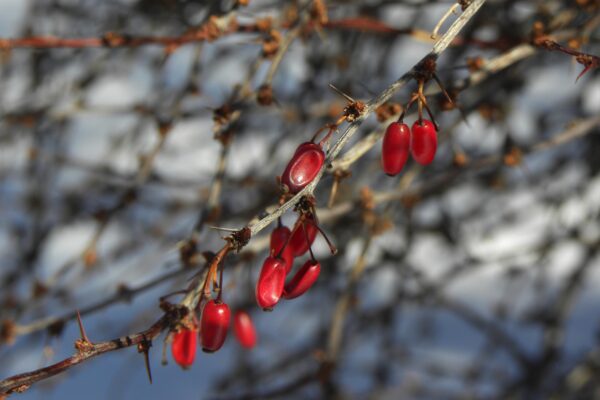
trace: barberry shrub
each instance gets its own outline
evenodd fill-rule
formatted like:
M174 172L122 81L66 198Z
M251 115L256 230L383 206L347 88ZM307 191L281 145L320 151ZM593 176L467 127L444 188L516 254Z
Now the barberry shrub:
M372 0L366 2L237 0L210 2L190 0L37 1L4 0L0 11L0 398L86 397L193 398L592 398L600 389L597 376L598 222L600 175L599 2L592 0L419 2Z

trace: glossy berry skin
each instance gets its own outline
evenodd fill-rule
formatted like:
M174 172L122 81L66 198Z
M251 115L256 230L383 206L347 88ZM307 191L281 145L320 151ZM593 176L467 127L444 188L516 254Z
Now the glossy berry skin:
M213 352L218 350L221 348L225 341L230 322L230 310L227 304L219 301L211 300L205 304L202 314L201 323L201 336L202 348L204 352Z
M412 127L412 133L410 145L410 150L413 157L420 165L427 165L431 163L435 156L437 148L437 134L435 126L431 121L423 119L420 124L417 120Z
M279 255L285 262L286 270L288 274L292 267L294 258L293 254L292 249L289 245L288 238L290 237L291 233L290 229L285 226L279 226L271 232L270 243L270 254L272 257L276 257ZM282 252L283 245L285 247Z
M255 328L250 316L247 312L243 311L237 311L234 316L234 332L239 342L244 348L249 349L253 348L257 342L257 337Z
M319 145L311 142L307 142L300 145L285 169L281 177L281 183L287 187L290 193L295 194L302 190L306 186L314 179L320 170L325 160L325 154Z
M410 150L410 131L409 126L403 123L393 122L387 127L383 140L382 149L382 167L385 173L390 176L395 176L401 171L407 161Z
M185 328L173 334L173 339L171 347L173 358L175 362L185 369L189 368L193 363L196 355L197 339L197 331L195 330Z
M281 297L284 288L286 273L286 266L283 260L272 257L268 257L263 264L257 284L256 289L256 299L259 306L266 311L270 311L277 304Z
M289 241L288 247L290 247L294 257L298 257L306 253L314 241L317 235L318 231L316 226L316 222L312 216L308 216L302 225L300 226L293 232Z
M321 267L319 262L314 260L308 260L297 272L289 283L285 285L283 295L284 298L291 299L298 297L305 293L316 281L320 273Z

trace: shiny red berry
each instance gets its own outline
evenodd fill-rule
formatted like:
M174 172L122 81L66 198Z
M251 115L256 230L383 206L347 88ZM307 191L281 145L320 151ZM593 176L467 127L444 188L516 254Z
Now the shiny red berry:
M272 257L268 257L263 264L257 284L256 289L256 297L258 305L264 310L269 311L278 303L282 294L284 288L286 273L287 275L285 261Z
M298 257L306 253L314 241L317 235L318 231L314 217L308 216L300 226L293 232L289 241L288 247L290 247L294 257Z
M227 304L219 301L211 300L204 305L201 321L201 339L203 352L213 352L219 350L225 342L230 321L230 310Z
M291 232L289 228L285 226L279 226L271 232L270 245L270 254L273 258L278 256L284 260L286 268L286 273L288 273L292 267L294 258L293 254L292 249L289 245L289 239Z
M295 194L302 190L306 186L316 177L324 162L325 158L325 154L319 145L311 142L307 142L300 145L285 169L281 177L281 181L283 185L287 186L290 193Z
M237 338L240 343L244 348L251 349L256 345L257 339L256 331L253 323L248 313L244 311L239 311L235 313L234 320L234 331Z
M177 364L184 368L189 368L193 363L196 355L197 339L197 331L195 330L185 328L174 334L171 349L173 358Z
M316 281L320 273L321 268L319 262L315 260L308 260L297 272L289 283L285 285L283 295L284 298L291 299L298 297L305 293Z
M434 159L437 147L437 134L435 126L431 121L423 119L422 121L416 121L413 125L410 146L411 153L413 157L419 164L424 165L430 164Z
M391 176L397 175L403 168L408 158L410 146L410 131L409 126L403 123L393 122L387 127L383 140L382 149L382 166L385 173Z

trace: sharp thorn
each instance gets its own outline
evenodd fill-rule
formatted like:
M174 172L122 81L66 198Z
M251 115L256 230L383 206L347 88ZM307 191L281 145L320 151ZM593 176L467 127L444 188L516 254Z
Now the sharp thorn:
M77 322L79 327L80 333L81 338L84 342L91 343L87 335L84 327L82 321L81 316L79 310L76 310Z
M348 101L352 103L356 102L352 97L342 91L338 88L332 84L330 82L329 86L330 88L343 97Z

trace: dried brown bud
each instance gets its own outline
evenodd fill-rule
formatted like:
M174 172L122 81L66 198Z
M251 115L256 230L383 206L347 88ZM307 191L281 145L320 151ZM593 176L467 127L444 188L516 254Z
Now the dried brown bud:
M314 0L311 10L311 16L318 24L323 25L328 22L328 16L327 7L323 0Z
M506 165L511 166L516 166L522 163L522 152L518 148L514 147L510 149L510 150L506 155L505 153L503 160Z
M268 32L272 29L272 18L268 17L266 18L258 19L255 24L257 30L261 32L267 33Z
M415 194L407 194L403 196L402 196L400 200L403 206L408 209L412 208L419 203L421 199L419 195Z
M36 279L35 281L32 288L32 297L35 299L39 299L45 295L48 291L48 287Z
M376 218L372 226L372 234L376 236L376 235L380 235L393 228L394 225L393 225L392 221L388 218Z
M373 194L370 188L366 187L362 187L360 191L360 195L361 203L362 208L368 210L372 210L375 208L375 204Z
M219 126L226 125L230 120L234 111L233 108L228 104L226 103L213 111L213 121Z
M102 41L105 47L117 47L123 45L125 42L125 38L122 36L114 32L108 32L102 37Z
M263 53L264 58L271 58L278 52L281 41L281 35L279 31L272 29L267 36L263 41L263 47L262 45Z
M403 109L402 105L398 103L392 103L386 102L378 107L375 111L377 118L378 122L383 122L401 113Z
M469 71L471 72L475 72L481 70L485 64L484 58L480 57L468 57L466 61L467 66Z
M465 153L461 152L456 152L453 158L453 162L455 166L461 167L465 166L469 161L469 160Z
M95 247L90 247L85 250L82 257L83 261L85 267L89 268L96 264L98 259L97 252Z
M268 106L272 104L273 102L273 93L272 86L268 84L263 84L258 88L257 95L257 101L260 105L264 106Z
M472 2L472 0L459 0L458 3L461 7L461 10L464 11L465 11L465 9L469 7L469 6Z
M221 35L221 30L219 27L219 17L212 15L206 23L203 28L207 40L210 41L214 40L220 37Z
M214 139L218 141L224 146L228 146L231 142L234 136L234 131L235 130L230 127L226 128L228 129L218 130L216 131L214 135Z
M535 42L536 41L545 34L545 25L540 21L535 21L533 24L532 28L532 32L531 34L534 41Z
M573 49L577 49L576 50L581 48L581 40L578 38L570 38L568 42L568 46Z
M179 253L181 262L185 266L189 266L193 264L191 261L192 257L196 254L197 250L197 241L193 239L189 239L179 244Z
M13 344L15 340L16 336L16 324L11 320L3 320L0 324L0 343L7 344Z

